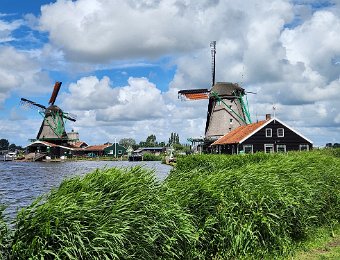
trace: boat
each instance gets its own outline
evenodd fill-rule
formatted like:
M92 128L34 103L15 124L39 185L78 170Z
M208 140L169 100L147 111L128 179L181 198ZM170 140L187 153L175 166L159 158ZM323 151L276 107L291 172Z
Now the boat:
M12 161L16 159L17 157L17 153L15 152L9 152L7 153L2 155L2 157L0 157L2 161Z

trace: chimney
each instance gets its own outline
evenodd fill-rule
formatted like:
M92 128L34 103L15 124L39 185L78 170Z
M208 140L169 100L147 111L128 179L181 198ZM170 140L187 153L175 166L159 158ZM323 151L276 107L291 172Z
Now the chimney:
M266 119L267 121L271 119L271 114L266 114Z

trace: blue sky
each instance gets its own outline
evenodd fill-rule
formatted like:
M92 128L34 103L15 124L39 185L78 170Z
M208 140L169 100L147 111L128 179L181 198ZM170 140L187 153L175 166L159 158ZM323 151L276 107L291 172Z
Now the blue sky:
M55 81L62 81L63 85L56 103L65 110L79 116L76 123L68 123L67 128L79 131L81 139L91 144L98 144L130 136L140 142L149 135L155 133L158 141L167 141L171 132L179 133L181 141L204 134L207 101L184 102L177 99L177 90L191 88L207 88L210 84L210 56L209 41L217 40L217 81L239 82L246 90L258 93L248 97L252 118L261 120L266 113L271 113L275 103L277 117L321 146L328 142L340 142L340 46L340 1L295 1L275 0L270 2L263 0L254 1L208 0L197 1L155 0L118 0L36 1L2 0L0 8L0 138L6 138L12 143L27 145L28 139L36 137L42 118L35 110L24 110L19 104L20 96L43 104L47 103Z

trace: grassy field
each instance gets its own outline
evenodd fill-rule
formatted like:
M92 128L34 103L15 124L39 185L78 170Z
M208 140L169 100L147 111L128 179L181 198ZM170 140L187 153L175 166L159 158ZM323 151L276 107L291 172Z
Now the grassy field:
M335 234L334 246L328 247L336 253L340 214L340 150L309 151L284 154L261 154L232 156L216 155L201 155L181 157L167 179L162 183L157 182L153 173L140 167L129 169L110 169L98 170L85 176L66 180L56 189L19 213L11 231L0 219L0 253L4 258L21 259L162 259L300 259L291 257L305 257L303 250L317 250L331 242L326 239L331 233ZM320 229L325 233L321 236L325 238L321 244L316 243Z

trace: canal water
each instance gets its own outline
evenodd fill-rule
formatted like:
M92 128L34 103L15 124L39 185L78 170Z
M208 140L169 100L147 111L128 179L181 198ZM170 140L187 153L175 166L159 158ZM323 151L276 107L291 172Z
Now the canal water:
M50 162L0 162L0 204L7 206L5 213L5 217L12 220L15 216L18 210L31 204L33 200L39 196L47 193L54 187L58 187L64 179L85 174L93 171L97 169L116 167L131 167L140 165L148 169L154 170L156 176L159 180L163 180L168 174L170 172L171 166L152 161L148 162L108 161L78 161L74 162Z

